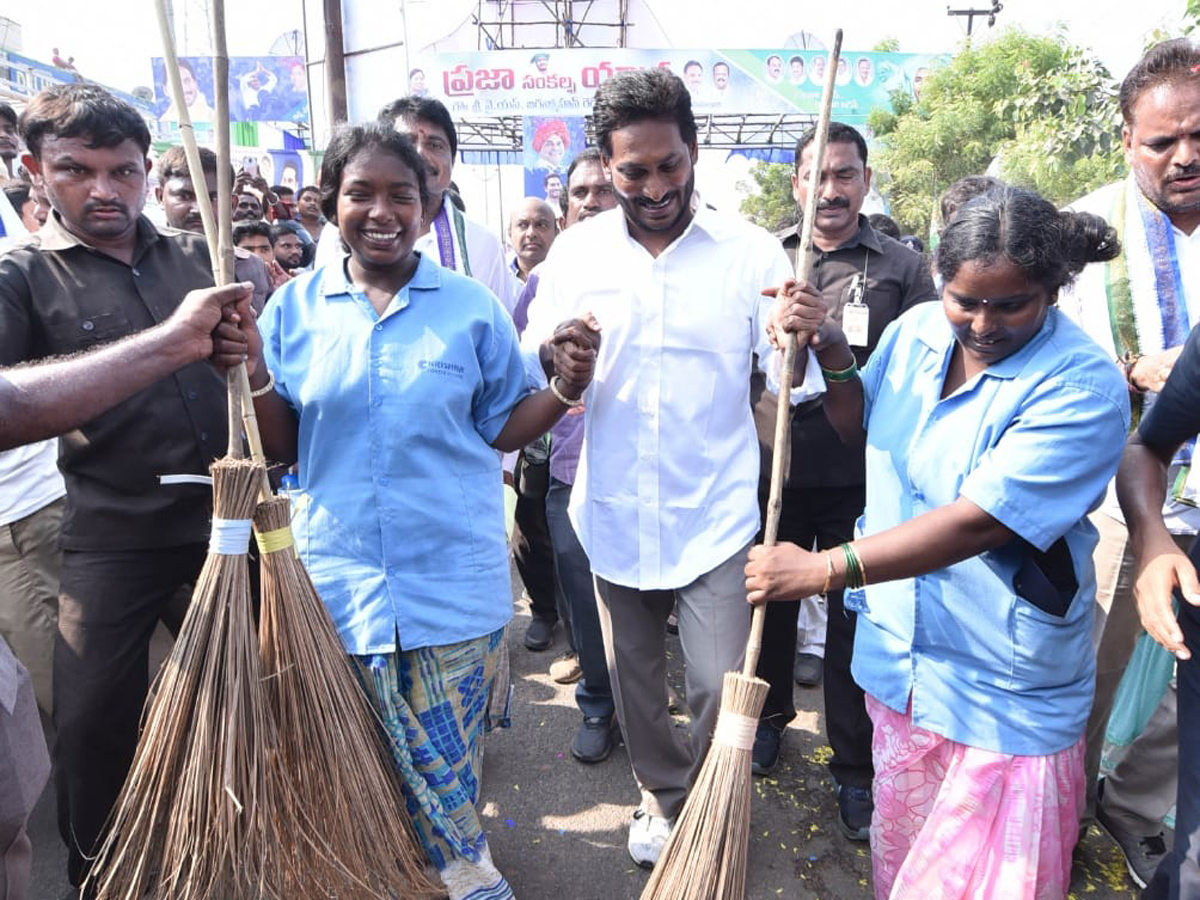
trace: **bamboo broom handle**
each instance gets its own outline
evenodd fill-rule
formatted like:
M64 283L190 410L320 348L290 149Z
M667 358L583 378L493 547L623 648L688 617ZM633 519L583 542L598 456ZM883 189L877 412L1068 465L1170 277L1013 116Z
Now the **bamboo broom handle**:
M224 0L211 0L214 62L214 106L215 120L220 124L216 132L216 152L218 159L218 257L220 261L222 284L234 279L234 255L232 233L232 175L228 83L229 62ZM241 364L228 373L230 398L236 393L240 398L241 422L253 459L264 465L264 473L261 494L263 499L269 499L271 492L265 471L265 461L246 366Z
M231 228L231 204L232 186L230 178L228 129L218 127L218 211L213 210L207 192L197 189L196 196L216 285L226 284L234 279ZM173 36L164 0L157 0L155 5L169 84L175 106L179 112L179 126L189 172L202 174L203 170L194 130L184 98ZM262 447L254 413L248 378L244 366L239 366L228 375L227 390L232 394L235 390L240 398L241 418L231 414L235 404L231 403L230 446L237 449L229 455L241 455L241 446L236 437L244 426L253 459L263 461ZM223 5L219 13L214 11L214 47L225 73L224 78L218 77L216 64L214 68L214 85L216 122L228 121L228 102L227 83L228 59L225 50ZM228 225L228 235L223 241L218 219ZM269 496L269 485L264 481L263 496Z
M828 134L838 61L842 40L842 29L837 29L828 57L821 104L812 147L808 193L803 215L800 241L796 251L796 277L798 281L809 281L813 266L812 235L819 197L821 172ZM793 332L785 336L784 353L781 369L773 448L769 495L763 544L770 547L776 543L782 507L784 451L790 436L790 398L797 352L797 338ZM749 679L755 677L760 654L765 614L765 602L754 607L742 674Z
M217 285L230 284L234 279L234 255L232 235L232 194L228 86L229 59L227 50L224 0L210 0L213 53L214 122L217 162ZM229 456L240 459L244 454L242 436L244 424L243 412L248 395L248 375L244 362L227 372L227 385L229 400Z

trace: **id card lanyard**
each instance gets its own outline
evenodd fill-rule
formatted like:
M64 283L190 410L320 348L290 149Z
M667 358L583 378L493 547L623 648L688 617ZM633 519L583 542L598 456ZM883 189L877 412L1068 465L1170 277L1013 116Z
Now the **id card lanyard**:
M869 250L864 255L864 271L853 276L847 289L848 299L842 310L842 328L850 347L866 347L868 343L870 310L865 301L867 281L867 266L869 258Z

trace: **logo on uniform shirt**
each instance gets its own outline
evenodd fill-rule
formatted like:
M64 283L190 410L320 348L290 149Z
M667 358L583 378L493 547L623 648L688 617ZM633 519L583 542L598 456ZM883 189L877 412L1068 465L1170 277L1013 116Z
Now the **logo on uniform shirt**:
M419 370L445 376L460 378L464 376L465 370L463 366L459 364L440 360L423 359L418 362L417 366Z

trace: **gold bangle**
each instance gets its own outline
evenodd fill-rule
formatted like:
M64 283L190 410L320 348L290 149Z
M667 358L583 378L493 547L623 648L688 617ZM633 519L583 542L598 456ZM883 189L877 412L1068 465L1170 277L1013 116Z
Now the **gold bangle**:
M272 372L268 371L268 379L267 383L258 389L251 390L250 395L253 398L258 398L264 396L275 388L275 378Z
M556 374L549 379L549 388L557 400L569 408L580 407L584 402L582 396L578 398L574 399L569 398L563 394L556 383L562 380L560 376Z
M827 563L827 568L825 581L820 593L826 596L829 592L831 587L834 574L834 565L832 553L826 551L825 555Z

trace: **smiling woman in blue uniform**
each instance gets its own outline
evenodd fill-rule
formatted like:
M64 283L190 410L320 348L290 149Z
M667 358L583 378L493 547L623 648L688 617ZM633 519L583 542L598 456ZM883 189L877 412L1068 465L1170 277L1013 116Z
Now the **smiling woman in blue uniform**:
M300 489L293 527L301 556L384 723L418 834L453 898L506 898L513 894L493 864L476 810L488 703L497 656L512 607L504 523L500 450L515 450L547 430L588 385L597 335L581 323L563 327L556 351L556 376L549 390L534 393L526 381L512 318L487 288L413 251L427 194L423 161L407 137L378 124L344 129L334 136L324 160L321 182L323 212L337 227L350 256L281 287L261 320L263 344L252 379L266 451L271 458L298 462Z

